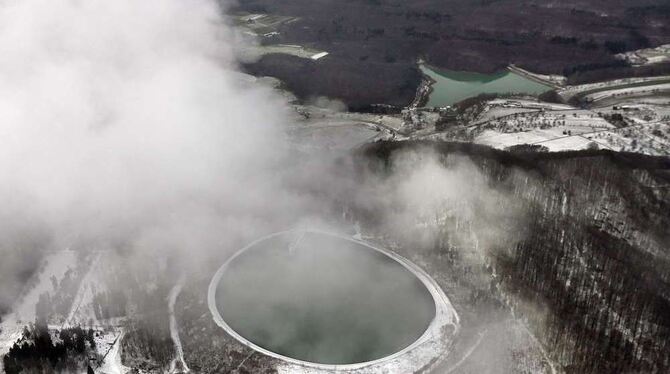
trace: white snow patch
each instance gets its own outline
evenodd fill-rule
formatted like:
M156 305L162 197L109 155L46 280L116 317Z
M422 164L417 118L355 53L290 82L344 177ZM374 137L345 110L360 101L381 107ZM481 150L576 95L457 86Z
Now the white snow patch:
M317 60L326 56L330 53L328 52L322 52L315 54L310 57L313 60Z
M580 136L573 136L557 137L553 131L539 130L540 129L526 132L510 133L505 133L489 130L485 130L480 136L475 139L476 143L487 145L495 148L502 149L515 145L526 144L537 144L548 147L551 152L586 149L590 141Z
M104 360L102 364L96 371L97 373L110 374L124 374L130 371L130 369L122 364L121 357L121 352L120 348L124 333L122 330L115 338L113 334L109 334L103 335L108 338L113 336L112 346L108 351ZM97 340L95 344L99 344Z

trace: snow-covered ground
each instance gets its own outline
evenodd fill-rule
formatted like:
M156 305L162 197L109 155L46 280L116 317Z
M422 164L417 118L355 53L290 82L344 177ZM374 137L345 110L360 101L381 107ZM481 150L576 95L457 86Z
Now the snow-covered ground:
M515 111L508 108L493 107L490 111L483 112L478 119L478 120L471 125L478 125L483 126L488 129L494 129L503 132L512 132L540 128L546 128L557 129L561 131L567 130L583 132L614 127L609 122L602 118L596 113L589 111L577 109L550 111L534 111L527 108L518 108Z
M610 97L617 97L641 95L649 95L663 91L670 91L670 83L665 83L661 84L648 85L637 87L631 87L597 92L586 96L584 98L592 102L596 102Z
M183 350L181 340L179 334L177 320L175 316L174 308L177 298L181 292L185 279L184 275L181 275L176 283L172 288L168 297L168 306L170 318L170 333L175 349L175 358L171 361L170 366L169 373L188 373L190 370L184 360Z
M475 142L481 144L488 145L495 148L502 149L512 146L522 144L540 144L547 147L550 151L555 152L569 150L577 150L586 149L591 141L579 136L571 136L559 137L552 131L538 130L534 130L526 132L512 133L502 133L490 130L486 130L475 139Z
M125 318L121 317L99 320L95 314L93 301L96 294L107 290L107 277L114 272L113 262L114 253L109 251L98 251L91 262L87 272L82 279L71 308L63 327L77 326L88 327L90 323L96 332L96 350L98 354L105 358L95 372L109 374L123 374L131 370L121 364L121 342L124 332L124 322Z
M248 42L238 44L239 52L244 59L256 59L267 54L287 54L302 58L309 59L316 61L328 55L329 52L306 47L300 45L290 44L258 43L259 38L269 40L281 34L278 28L283 24L294 22L299 18L286 16L276 16L264 14L246 14L236 17L237 25L240 32L240 37L249 39Z
M670 127L666 124L653 123L647 124L645 123L624 128L615 128L608 130L573 134L568 136L557 134L556 131L536 129L524 132L506 133L490 130L485 130L473 140L477 143L487 145L500 149L522 144L539 145L546 147L553 152L573 150L581 150L596 146L601 149L634 152L653 155L670 155Z
M582 136L600 131L616 129L614 126L596 113L586 110L577 109L564 105L557 105L551 104L538 109L538 103L507 100L494 100L488 104L472 125L472 132L475 136L474 141L481 144L489 145L496 148L506 148L514 145L525 144L541 144L551 151L557 151L581 149L586 149L592 141Z
M277 44L279 45L255 46L254 52L260 55L275 53L287 54L307 59L317 60L328 55L328 52L322 51L317 50L297 45L289 45Z
M619 54L615 57L626 61L635 66L651 65L670 61L670 44L666 44L657 47L637 50Z
M70 250L64 250L48 254L43 260L39 273L35 275L37 279L35 286L19 297L12 309L11 313L3 317L0 327L0 357L7 353L11 347L22 335L23 327L27 324L35 321L35 307L39 299L40 295L46 292L53 291L52 277L59 281L63 278L68 269L75 269L77 261L77 256L75 252ZM2 362L0 359L0 369L2 369Z
M581 150L594 147L619 151L629 151L654 155L668 155L670 151L670 97L648 97L643 104L633 99L622 98L613 105L601 106L590 110L574 108L568 105L541 103L530 100L506 99L497 99L489 101L474 121L465 126L474 142L502 149L521 144L540 145L553 152L573 150ZM449 140L437 133L428 138ZM619 116L617 122L611 119Z
M100 340L96 339L96 344L99 349L99 351L104 350L103 356L105 356L102 365L96 369L96 373L111 374L124 374L130 371L130 369L122 364L121 359L121 343L124 334L120 329L106 334L102 335Z
M123 329L123 318L115 318L102 321L98 320L93 310L93 297L96 292L101 292L105 290L105 275L113 271L108 262L109 253L103 251L96 254L80 283L67 317L62 325L49 325L49 329L57 330L64 327L80 326L84 328L92 327L96 332L96 350L99 355L107 357L96 372L112 374L123 374L128 370L121 365L119 348ZM2 319L0 337L0 356L6 354L11 346L22 336L23 326L35 320L35 307L41 294L48 292L54 292L52 278L59 282L63 279L66 272L70 269L77 270L77 253L69 250L52 252L44 258L35 287L29 290L17 300L12 312ZM0 372L2 368L2 363L0 359Z
M46 292L53 291L52 276L59 282L68 270L76 268L77 256L75 252L70 250L64 250L48 254L44 259L39 272L36 276L38 277L38 281L35 286L26 293L18 298L17 303L13 308L11 314L4 320L7 322L13 318L15 322L21 323L24 322L33 322L35 318L35 307L40 295Z
M516 115L527 113L532 113L540 111L537 109L524 107L522 108L502 106L495 106L491 105L493 106L488 106L481 112L477 118L471 125L477 125L492 121L501 118Z
M91 321L98 321L91 305L93 298L97 290L103 290L104 286L101 280L101 276L107 267L100 261L103 253L99 251L90 264L89 269L82 279L70 310L62 327L70 327L79 325L84 326Z
M657 82L667 82L670 76L659 76L657 77L650 77L628 78L619 79L596 83L568 86L559 91L559 95L566 101L578 94L596 90L609 89L607 88L617 89L623 86L641 84L653 84Z
M524 99L495 99L489 101L474 121L470 123L470 126L480 125L489 122L493 122L497 120L502 121L508 119L520 117L531 118L540 115L539 112L551 112L566 111L563 113L559 113L558 116L566 114L572 114L574 111L590 117L590 113L584 111L580 112L570 105L549 103Z
M328 55L330 53L328 52L320 52L315 54L310 57L313 60L317 60L322 58Z

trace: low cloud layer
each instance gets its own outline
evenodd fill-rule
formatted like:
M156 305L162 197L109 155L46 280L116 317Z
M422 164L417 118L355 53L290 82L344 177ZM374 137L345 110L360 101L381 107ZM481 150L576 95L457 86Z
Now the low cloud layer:
M430 147L411 147L393 152L383 166L373 166L375 173L364 172L365 177L361 183L349 186L356 191L354 205L368 225L399 244L416 251L441 247L445 249L452 248L477 253L483 257L501 249L511 249L522 236L525 213L518 199L484 171L467 156L456 154L441 154ZM514 178L524 178L523 172L516 170Z
M0 2L0 207L0 308L8 306L43 250L74 249L123 249L130 253L170 253L195 264L215 251L232 251L260 234L318 222L330 224L347 216L345 206L357 205L356 210L373 212L385 232L404 244L431 245L447 226L466 240L476 237L478 247L501 239L486 221L515 215L512 205L500 206L501 198L475 166L463 159L443 160L426 150L397 155L391 177L359 181L345 160L336 165L289 150L284 128L291 122L290 108L282 97L237 72L237 36L222 14L220 4L210 0L159 0L155 1L115 0L12 0ZM322 106L341 109L334 100L321 100Z
M236 72L235 35L222 16L220 5L211 0L163 0L150 2L129 0L23 0L0 2L0 154L1 251L6 260L2 261L3 289L19 276L12 266L28 255L27 243L40 239L36 247L55 249L82 246L98 248L126 247L138 250L170 250L193 254L211 250L243 236L267 230L282 220L279 216L296 196L283 194L281 170L286 161L283 130L287 108L279 97Z

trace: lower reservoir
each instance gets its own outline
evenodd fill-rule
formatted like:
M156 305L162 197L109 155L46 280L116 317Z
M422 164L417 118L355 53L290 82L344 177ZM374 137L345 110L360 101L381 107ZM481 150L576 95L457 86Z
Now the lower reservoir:
M440 107L452 105L467 98L474 97L484 93L496 93L501 94L510 93L531 94L536 95L549 91L551 87L537 82L510 71L505 71L493 74L483 74L470 72L454 71L433 68L426 65L420 65L421 71L436 82L432 85L432 91L426 106L431 107Z

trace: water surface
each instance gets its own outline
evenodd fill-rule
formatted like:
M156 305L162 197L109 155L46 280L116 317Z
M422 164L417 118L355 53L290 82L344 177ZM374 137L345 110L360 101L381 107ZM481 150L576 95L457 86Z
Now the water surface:
M222 275L216 294L216 304L225 322L239 334L256 345L281 355L305 361L324 364L348 364L372 361L400 351L410 345L425 332L434 316L435 308L432 296L419 279L402 265L389 257L366 246L340 238L322 234L306 233L297 243L293 235L278 236L261 242L233 259Z
M451 105L468 98L477 96L484 93L497 93L501 94L508 93L540 94L551 89L551 87L526 78L510 71L505 71L493 74L484 74L469 72L454 71L439 69L434 69L422 64L421 69L423 73L429 76L436 82L432 85L433 90L426 105L429 107L441 107Z

